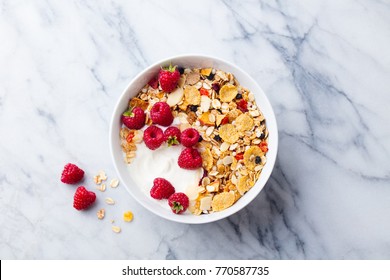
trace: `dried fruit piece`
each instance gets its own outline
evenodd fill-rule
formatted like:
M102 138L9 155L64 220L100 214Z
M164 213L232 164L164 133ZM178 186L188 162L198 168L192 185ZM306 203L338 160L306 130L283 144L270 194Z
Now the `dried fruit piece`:
M235 125L238 131L245 132L243 131L251 130L253 127L254 122L252 118L246 114L241 114L241 115L237 117L235 121Z
M212 70L212 68L204 68L200 70L200 74L204 76L209 76L211 74Z
M190 105L199 105L200 103L200 93L198 89L196 87L192 86L187 86L184 90L184 97L186 102Z
M219 93L220 99L222 102L229 102L233 100L236 96L238 92L237 87L231 84L226 84L220 89Z
M204 211L205 210L210 210L211 206L212 198L212 196L207 196L200 199L200 207L199 205L200 210Z
M131 222L133 219L133 213L131 211L127 211L125 212L124 212L123 216L123 220L126 222Z
M112 226L112 231L116 233L120 233L121 232L121 228L118 226Z
M245 176L241 176L238 180L236 187L239 193L242 195L250 189L249 183L248 185L247 182L249 179L249 178L246 174Z
M248 169L253 171L256 166L256 157L260 157L264 154L258 146L252 146L247 150L245 151L244 156L244 163L247 168Z
M234 192L223 192L214 196L212 201L211 206L213 211L221 211L233 205L235 198Z
M219 129L219 134L222 139L226 142L230 143L231 144L235 143L239 138L239 135L234 125L230 124L224 124L226 125L222 125Z
M268 151L268 143L266 141L262 141L259 145L259 146L263 153L269 152Z
M105 199L105 202L110 205L114 205L115 203L115 201L111 198L109 197Z

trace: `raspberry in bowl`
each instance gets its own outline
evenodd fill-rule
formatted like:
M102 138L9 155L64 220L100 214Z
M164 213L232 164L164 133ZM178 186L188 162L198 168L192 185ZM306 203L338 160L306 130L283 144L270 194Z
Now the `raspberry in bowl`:
M258 195L270 176L276 159L278 141L276 121L271 105L261 89L252 78L236 66L217 58L195 55L189 55L170 58L152 65L137 76L128 86L121 96L115 108L110 127L110 145L114 164L120 177L130 194L146 208L159 216L173 221L185 223L205 223L215 221L231 215L244 207ZM154 185L156 178L162 179L172 199L166 194L163 199L155 199L160 197L161 187ZM178 74L178 67L185 70ZM134 116L135 120L127 119Z

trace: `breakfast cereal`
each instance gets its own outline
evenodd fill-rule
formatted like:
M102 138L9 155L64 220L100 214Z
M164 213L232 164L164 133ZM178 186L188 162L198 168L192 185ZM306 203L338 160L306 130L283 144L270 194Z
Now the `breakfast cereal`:
M254 186L259 177L266 162L266 154L268 150L268 132L264 116L257 105L253 92L241 85L232 74L221 70L210 68L186 68L180 73L180 77L173 86L168 84L170 90L164 90L162 84L153 84L149 83L143 87L137 95L129 101L129 107L140 107L145 113L145 126L153 125L150 115L152 106L159 102L166 102L169 106L177 126L181 132L189 128L193 128L197 130L200 136L199 143L193 146L200 154L202 161L201 167L204 171L203 177L186 191L190 201L189 211L196 215L207 214L224 210L232 205ZM124 125L119 132L125 161L130 165L136 156L137 145L143 141L143 129L130 129ZM104 177L99 175L96 180L101 183Z

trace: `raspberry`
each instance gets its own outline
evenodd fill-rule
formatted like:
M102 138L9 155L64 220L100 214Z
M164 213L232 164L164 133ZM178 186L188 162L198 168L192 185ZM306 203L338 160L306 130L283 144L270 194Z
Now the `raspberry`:
M148 82L149 86L150 86L154 89L157 89L158 87L158 81L156 77L154 77Z
M74 196L74 200L73 207L78 210L82 210L87 208L95 202L96 198L96 197L95 193L90 191L86 190L84 186L81 186L77 188L75 193Z
M200 154L196 149L190 148L185 148L181 153L178 159L178 165L182 168L191 170L196 169L202 166L202 159Z
M145 125L145 121L146 117L144 112L141 108L137 107L135 107L123 113L122 118L121 118L124 125L130 129L140 129Z
M149 126L144 132L144 141L147 147L152 150L159 148L164 141L164 136L163 131L159 127L152 125L153 126Z
M173 120L173 116L169 105L165 102L156 102L151 109L150 114L153 123L158 124L164 126L168 126L172 124Z
M171 195L168 200L168 203L171 208L173 213L178 214L180 214L187 210L187 209L189 205L189 198L183 193L179 192Z
M150 195L155 199L161 200L162 199L168 199L175 191L175 190L171 183L165 179L163 178L155 178L153 182L153 186L150 191Z
M162 68L159 72L158 79L160 83L161 88L166 92L170 92L174 90L176 87L180 78L180 73L176 67L171 65L167 68Z
M166 142L167 142L169 147L171 146L178 145L181 141L181 133L179 128L173 126L172 127L168 127L164 132L164 138Z
M181 135L181 142L183 146L187 147L191 147L197 143L198 143L199 139L200 136L198 131L196 129L192 128L188 128L184 130Z
M84 175L84 171L74 164L69 163L65 165L63 171L62 170L61 180L63 183L70 184L74 184L78 182L82 179Z

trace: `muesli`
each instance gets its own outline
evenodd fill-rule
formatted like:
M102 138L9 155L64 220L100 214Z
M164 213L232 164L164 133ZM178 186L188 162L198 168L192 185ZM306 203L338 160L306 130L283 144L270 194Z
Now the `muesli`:
M178 161L180 167L190 169L203 168L203 176L199 182L194 182L193 187L188 189L185 194L186 198L178 196L175 206L170 207L174 213L181 213L187 209L195 215L206 214L223 210L231 206L255 185L267 160L266 155L268 148L268 132L265 119L256 102L253 92L241 85L232 74L213 68L184 68L168 66L168 69L162 69L159 74L143 87L139 93L129 101L129 109L122 116L123 125L120 131L121 143L126 163L131 164L137 154L137 147L143 140L152 152L162 145L175 145L186 144ZM151 190L152 197L158 199L168 199L176 192L168 184L159 180L158 186L153 186ZM170 128L166 136L161 128L169 127L174 119L178 121L175 129ZM185 164L181 165L180 157L185 157ZM161 71L170 72L164 75Z

